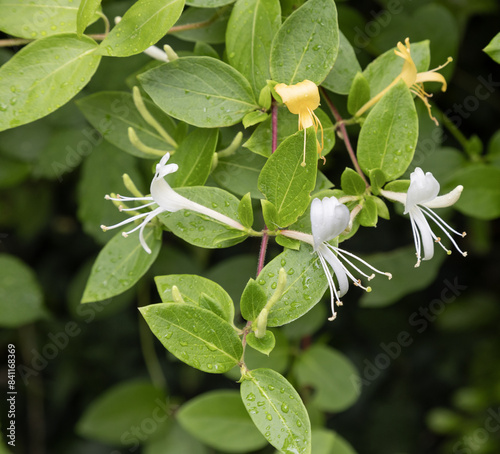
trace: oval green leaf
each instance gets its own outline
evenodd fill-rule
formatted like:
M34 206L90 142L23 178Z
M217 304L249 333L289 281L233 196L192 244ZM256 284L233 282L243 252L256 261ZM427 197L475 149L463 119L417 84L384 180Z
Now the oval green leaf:
M77 100L76 104L90 123L99 131L106 140L122 150L134 156L151 159L156 157L142 152L132 145L128 136L128 127L133 128L141 142L152 148L167 151L173 151L173 146L162 138L155 128L147 123L136 108L131 94L123 92L107 92L103 91ZM149 100L143 99L144 104L152 115L170 135L175 134L176 123L153 103Z
M99 46L92 39L70 34L52 36L35 41L22 49L0 68L0 131L18 126L46 116L63 105L79 92L88 82L98 67L101 58L96 51Z
M151 330L168 351L185 363L195 368L208 373L224 373L237 365L243 352L242 344L234 328L228 323L210 311L197 306L183 303L162 303L139 308Z
M68 0L40 0L34 1L12 0L5 0L1 2L2 12L0 16L0 31L16 37L30 39L38 39L57 34L76 32L76 27L77 13L80 1Z
M274 292L277 284L279 270L283 267L287 274L286 286L281 297L273 306L268 317L268 327L280 326L291 322L309 311L314 305L318 303L325 293L327 286L326 278L317 257L313 252L312 247L303 242L299 251L287 249L266 265L259 275L256 281L262 286L269 299Z
M140 244L138 234L132 234L126 238L119 232L106 244L99 254L94 264L82 298L82 303L101 301L122 293L133 286L148 270L155 261L161 247L161 240L155 236L155 229L147 228L144 234L145 240L151 250L151 254L147 253ZM130 230L129 226L122 231Z
M189 401L180 408L176 415L178 420L183 428L196 438L211 447L225 452L236 453L253 451L263 448L267 443L255 426L248 414L237 391L225 390L207 392Z
M340 412L350 407L357 399L360 393L360 385L361 381L358 372L350 360L341 353L327 346L321 345L315 345L301 354L294 366L294 373L298 383L302 387L311 386L316 390L310 404L323 411L332 412Z
M404 174L413 158L418 137L418 117L413 99L410 91L402 79L375 105L368 115L362 127L359 137L357 154L361 169L367 174L374 169L379 169L383 171L388 180L393 180Z
M281 24L281 8L278 0L238 0L234 6L229 20L226 35L226 50L229 63L248 79L257 96L270 78L269 61L272 41Z
M209 57L184 57L145 72L138 77L144 89L158 106L168 114L187 123L200 127L219 127L230 126L239 122L248 113L259 108L255 99L249 82L236 70L222 61Z
M8 254L0 254L0 326L8 328L15 328L42 318L48 315L43 306L43 295L34 272L25 264L17 258Z
M290 85L306 80L310 80L318 85L324 80L331 70L337 57L339 42L339 35L336 6L333 0L309 0L289 16L280 28L273 41L270 60L270 70L273 80Z
M251 371L241 384L241 397L246 408L256 426L265 436L269 443L285 454L311 454L311 428L308 414L298 393L285 378L273 370L263 368Z
M82 35L86 28L92 21L94 17L96 12L100 6L102 0L82 0L78 8L77 15L76 26L77 24L76 30L78 35Z
M176 235L193 245L206 248L215 248L228 247L243 241L248 235L243 231L233 229L224 224L209 217L190 210L180 210L173 213L163 213L159 215L159 219ZM213 187L201 187L197 186L176 189L178 193L191 200L207 207L215 210L235 220L238 220L238 210L239 200L231 194L221 189Z
M101 43L100 50L103 55L122 57L138 54L154 44L164 36L181 15L184 5L184 0L138 0L125 14L121 20Z
M312 127L304 131L300 131L283 141L267 161L260 174L258 181L258 188L276 208L278 219L278 226L268 226L272 228L279 227L284 228L295 222L298 218L308 207L310 200L310 194L316 185L317 165L317 148L316 135ZM304 140L306 140L305 159L305 166L302 166L304 155ZM307 133L306 139L303 136Z
M352 46L343 33L339 31L339 49L337 58L331 71L321 85L331 91L335 93L346 95L349 93L352 83L357 73L361 71L361 67L356 57L356 55Z
M166 276L155 276L155 282L162 302L174 302L175 300L172 294L172 287L176 285L184 302L202 307L215 313L228 322L232 324L234 317L234 305L232 299L220 285L210 280L200 276L194 275L168 275Z
M115 444L122 444L126 438L132 442L136 440L131 434L134 427L140 427L144 420L154 415L157 426L165 426L170 413L164 392L156 388L149 381L135 380L121 383L107 390L89 405L78 422L76 431L81 436L106 443Z

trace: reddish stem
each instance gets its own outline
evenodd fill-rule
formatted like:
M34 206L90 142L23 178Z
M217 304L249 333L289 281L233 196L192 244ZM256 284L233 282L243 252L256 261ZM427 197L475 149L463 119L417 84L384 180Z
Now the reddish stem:
M326 101L331 111L335 118L343 140L351 160L358 174L361 176L365 183L366 187L369 187L370 185L361 169L357 160L356 155L352 146L342 117L338 111L329 98L325 90L320 86L322 94Z
M277 139L278 117L278 108L277 104L274 99L272 102L272 135L271 154L274 153L277 148ZM267 226L265 226L264 229L260 247L258 264L257 271L257 277L264 267L265 259L269 237L267 233Z

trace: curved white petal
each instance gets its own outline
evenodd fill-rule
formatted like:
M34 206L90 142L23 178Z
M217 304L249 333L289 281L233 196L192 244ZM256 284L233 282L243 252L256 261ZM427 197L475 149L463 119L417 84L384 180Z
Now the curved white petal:
M411 210L410 213L410 217L415 223L418 229L420 236L424 254L423 260L428 260L432 259L434 252L434 238L435 236L432 231L427 220L421 210L418 207ZM417 256L420 261L420 252L421 251L417 250Z
M414 172L411 173L410 178L410 185L407 194L404 213L406 214L414 207L418 204L422 204L436 198L439 192L440 187L439 183L430 172L424 173L421 168L417 167Z
M436 197L432 200L421 204L429 208L439 208L448 207L456 203L460 197L463 190L463 186L459 185L448 193L441 196Z
M349 288L349 282L344 265L340 261L334 254L331 250L326 247L326 245L322 244L317 253L322 255L332 268L337 279L339 286L339 298L346 294Z
M407 196L408 195L404 192L399 192L389 191L381 189L380 192L384 197L390 200L402 203L404 205L406 204Z
M144 230L146 226L153 218L165 210L159 207L149 213L148 215L142 223L140 227L139 233L139 237L141 245L145 251L149 254L151 254L151 250L147 244L144 237Z

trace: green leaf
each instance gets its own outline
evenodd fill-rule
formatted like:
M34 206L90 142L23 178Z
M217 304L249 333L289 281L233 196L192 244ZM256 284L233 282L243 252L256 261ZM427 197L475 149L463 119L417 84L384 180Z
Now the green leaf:
M446 187L451 189L461 184L464 188L460 198L454 206L456 209L465 214L479 219L490 220L494 219L500 216L500 188L498 183L500 176L500 168L492 166L487 166L483 164L475 164L457 171L447 183Z
M243 145L252 151L265 157L271 156L272 133L271 118L269 118L258 125L252 135ZM277 142L280 143L290 136L297 132L297 115L292 114L285 106L278 107L278 129ZM331 121L327 114L318 108L315 112L319 119L323 127L323 137L324 147L322 151L322 156L326 156L332 149L335 143L335 132ZM321 130L317 131L317 139L321 144Z
M210 128L228 126L238 123L246 114L259 108L248 81L236 70L222 61L208 57L184 57L145 72L138 77L143 87L157 105L168 114L185 122L200 127L206 127Z
M7 328L16 328L47 316L47 312L43 306L43 295L35 274L27 265L17 258L8 254L0 254L0 326Z
M278 215L277 210L274 204L265 199L261 199L262 213L264 221L267 226L273 230L279 227L278 222Z
M193 305L181 303L162 303L147 306L139 309L153 332L168 351L187 364L195 368L208 373L223 373L229 370L238 363L243 352L241 342L234 328L217 315L208 310Z
M86 118L102 135L106 140L122 150L134 156L151 159L159 156L144 153L133 146L128 137L128 127L133 128L141 142L152 148L168 151L173 151L172 145L164 140L156 130L145 121L135 106L131 94L123 92L107 92L103 91L80 99L75 102ZM143 99L144 104L152 115L170 135L174 135L176 126L173 120L149 100Z
M296 391L285 378L273 370L263 368L250 371L241 384L241 397L254 423L260 431L265 436L269 443L285 454L311 454L311 431L309 417L300 397Z
M289 16L280 28L273 41L271 50L270 67L272 79L278 82L292 85L307 79L318 85L326 78L333 66L337 57L339 42L339 36L336 7L333 0L309 0Z
M225 35L228 21L231 10L230 8L224 8L215 9L190 7L185 10L176 24L178 26L196 23L205 22L207 25L203 27L191 28L176 32L170 33L179 39L191 42L203 42L213 44L225 43Z
M377 224L378 218L377 205L375 201L376 197L372 196L366 196L363 202L363 207L358 216L359 223L363 226L368 227L375 227Z
M361 67L357 59L353 48L343 33L339 31L339 45L338 56L332 69L321 85L332 92L345 95L349 94L352 83L357 73L361 72Z
M88 438L111 444L123 444L125 439L130 440L129 443L133 443L136 439L132 436L131 430L135 427L140 427L143 422L155 415L156 427L165 425L170 413L164 392L156 388L146 380L134 380L116 385L101 395L89 405L78 422L76 430L79 435Z
M332 431L324 429L314 429L312 432L312 443L315 454L356 454L356 452L349 443L338 434Z
M239 147L233 155L226 157L219 158L217 167L214 170L211 175L218 185L238 195L243 195L250 193L252 198L262 198L263 196L257 187L258 177L263 167L267 160L264 158L253 153L247 149Z
M186 3L187 5L192 6L198 8L214 8L230 4L234 2L234 0L187 0Z
M389 280L383 276L378 276L369 283L372 288L372 292L363 294L361 298L361 305L365 307L384 307L397 302L404 296L421 289L427 288L435 279L439 268L447 255L442 251L437 251L432 260L423 262L418 268L415 268L416 259L414 246L409 246L385 253L364 257L362 258L379 270L392 273L393 279ZM411 230L410 224L407 228Z
M275 337L273 333L268 329L265 334L262 338L257 338L254 332L250 332L247 336L246 340L248 345L254 349L266 355L269 355L275 347Z
M142 186L142 178L137 169L135 158L122 152L108 143L103 141L100 145L96 146L88 157L84 161L78 186L78 218L82 224L83 230L102 245L111 239L111 233L102 231L101 225L113 225L124 220L125 216L112 202L105 200L104 195L112 193L129 194L123 183L122 175L127 172L138 188Z
M204 42L198 41L195 44L193 51L193 54L197 56L206 56L218 59L220 59L220 58L217 52L211 45Z
M20 50L5 64L0 69L0 131L18 126L35 120L45 116L57 109L68 101L80 91L88 82L98 67L101 57L96 53L97 43L88 37L80 37L70 34L47 37L33 42Z
M268 160L262 170L258 180L259 190L266 196L267 200L274 204L277 210L279 227L286 227L296 221L301 214L305 211L310 201L310 194L316 185L317 163L317 150L316 135L313 128L308 128L306 140L305 159L305 166L302 166L304 152L303 148L305 131L300 131L282 142Z
M184 429L198 439L212 448L226 452L236 453L253 451L263 448L267 443L255 426L245 409L238 392L230 390L218 390L205 393L192 399L183 405L176 414L178 420Z
M371 190L373 194L377 195L379 194L379 190L384 186L387 180L385 174L379 169L372 169L374 170L370 171L369 175Z
M267 80L271 78L269 70L269 61L272 41L281 24L281 8L278 0L238 0L234 6L228 24L226 35L226 48L229 64L247 78L255 94L258 95L263 87L267 85Z
M327 281L316 254L313 254L312 246L302 243L299 251L288 249L279 255L266 265L257 278L257 283L262 286L268 298L273 294L277 284L279 270L283 267L287 273L287 282L281 298L273 306L268 317L268 327L279 326L292 322L307 312L322 299L327 287Z
M337 350L323 345L315 345L301 354L294 365L294 374L300 387L312 387L316 390L310 403L322 411L333 412L340 412L352 406L360 394L360 379L357 370L348 358Z
M78 35L82 35L85 30L90 23L94 20L95 15L101 4L101 0L81 0L80 4L78 8L76 20L76 30Z
M342 189L346 194L351 195L363 195L366 189L365 183L362 177L354 170L350 168L346 168L342 174L341 179L341 185Z
M370 63L363 72L363 75L369 83L371 97L375 96L389 85L400 74L403 67L404 60L394 53L395 47L385 52ZM429 67L430 59L429 42L428 40L411 44L411 55L418 72L425 72Z
M402 192L406 193L408 191L410 184L410 180L395 180L397 181L392 181L386 184L384 188L385 190L389 191L398 192Z
M162 434L155 434L155 436L148 439L147 443L142 449L143 454L154 454L177 453L202 454L210 454L210 448L203 444L193 437L182 428L176 420L169 424L169 429Z
M486 53L496 62L500 64L500 33L498 33L483 50Z
M238 208L238 217L241 223L246 227L251 228L253 224L254 219L253 212L252 202L250 193L246 193L240 201Z
M35 2L29 2L21 0L3 0L1 3L2 9L2 13L0 17L0 30L9 35L21 38L32 39L38 39L57 34L76 32L77 13L80 1L66 0L38 0Z
M148 254L140 244L138 232L126 238L119 232L108 242L100 252L93 267L82 298L82 303L101 301L122 293L133 286L148 270L154 262L161 247L161 240L155 236L155 229L149 227L144 234L145 240L152 252ZM130 230L129 226L122 231Z
M233 229L224 224L209 217L190 210L180 210L171 214L166 212L159 215L160 221L166 225L174 234L193 245L206 248L217 248L228 247L243 241L248 235L243 231ZM189 187L185 188L180 188L175 191L188 199L215 210L229 217L234 220L238 220L238 212L239 200L229 193L221 189L213 187Z
M184 6L184 0L137 0L124 15L121 20L111 31L103 41L100 46L100 50L103 55L122 57L138 54L154 44L165 35L168 31L175 23L180 16Z
M418 137L418 118L412 96L406 84L401 80L380 100L370 112L364 123L359 136L357 155L361 169L367 174L374 169L379 169L383 171L388 180L395 179L404 173L412 161Z
M257 111L254 111L250 112L243 117L242 122L244 128L247 128L254 125L262 122L269 118L269 114L260 110Z
M242 317L248 321L254 321L258 316L266 304L268 299L264 290L254 279L250 279L247 284L241 296L240 307Z
M362 72L358 72L355 76L351 85L348 98L347 107L349 113L353 115L365 104L370 100L370 87L368 82Z
M212 161L216 148L218 137L218 129L199 129L197 128L190 133L179 145L175 153L168 161L179 165L178 171L166 177L166 181L174 188L180 187L191 186L204 185L210 173Z
M276 242L283 247L295 250L299 250L301 242L298 240L292 239L283 235L279 233L278 234L275 238Z
M384 219L390 219L390 215L387 206L383 200L378 197L370 197L371 200L373 200L376 206L377 214L380 217Z
M234 318L234 305L232 299L220 285L199 275L185 275L178 275L156 276L155 281L161 299L163 303L176 302L172 293L172 287L176 285L185 303L191 304L197 306L210 310L231 324Z
M30 164L23 161L13 159L4 156L0 156L0 189L16 186L27 178L30 173L31 169Z

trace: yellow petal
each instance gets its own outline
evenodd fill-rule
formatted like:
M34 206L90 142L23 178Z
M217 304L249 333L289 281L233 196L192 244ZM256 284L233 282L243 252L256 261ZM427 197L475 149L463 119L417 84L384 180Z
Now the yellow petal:
M281 83L276 85L274 88L281 98L291 113L301 115L309 109L314 110L319 106L320 100L319 91L317 86L313 81L305 80L294 85L288 85Z
M447 84L446 80L442 74L432 71L426 71L428 72L418 73L416 77L416 83L431 82L438 82L442 84L442 86L441 90L444 92L447 88Z

